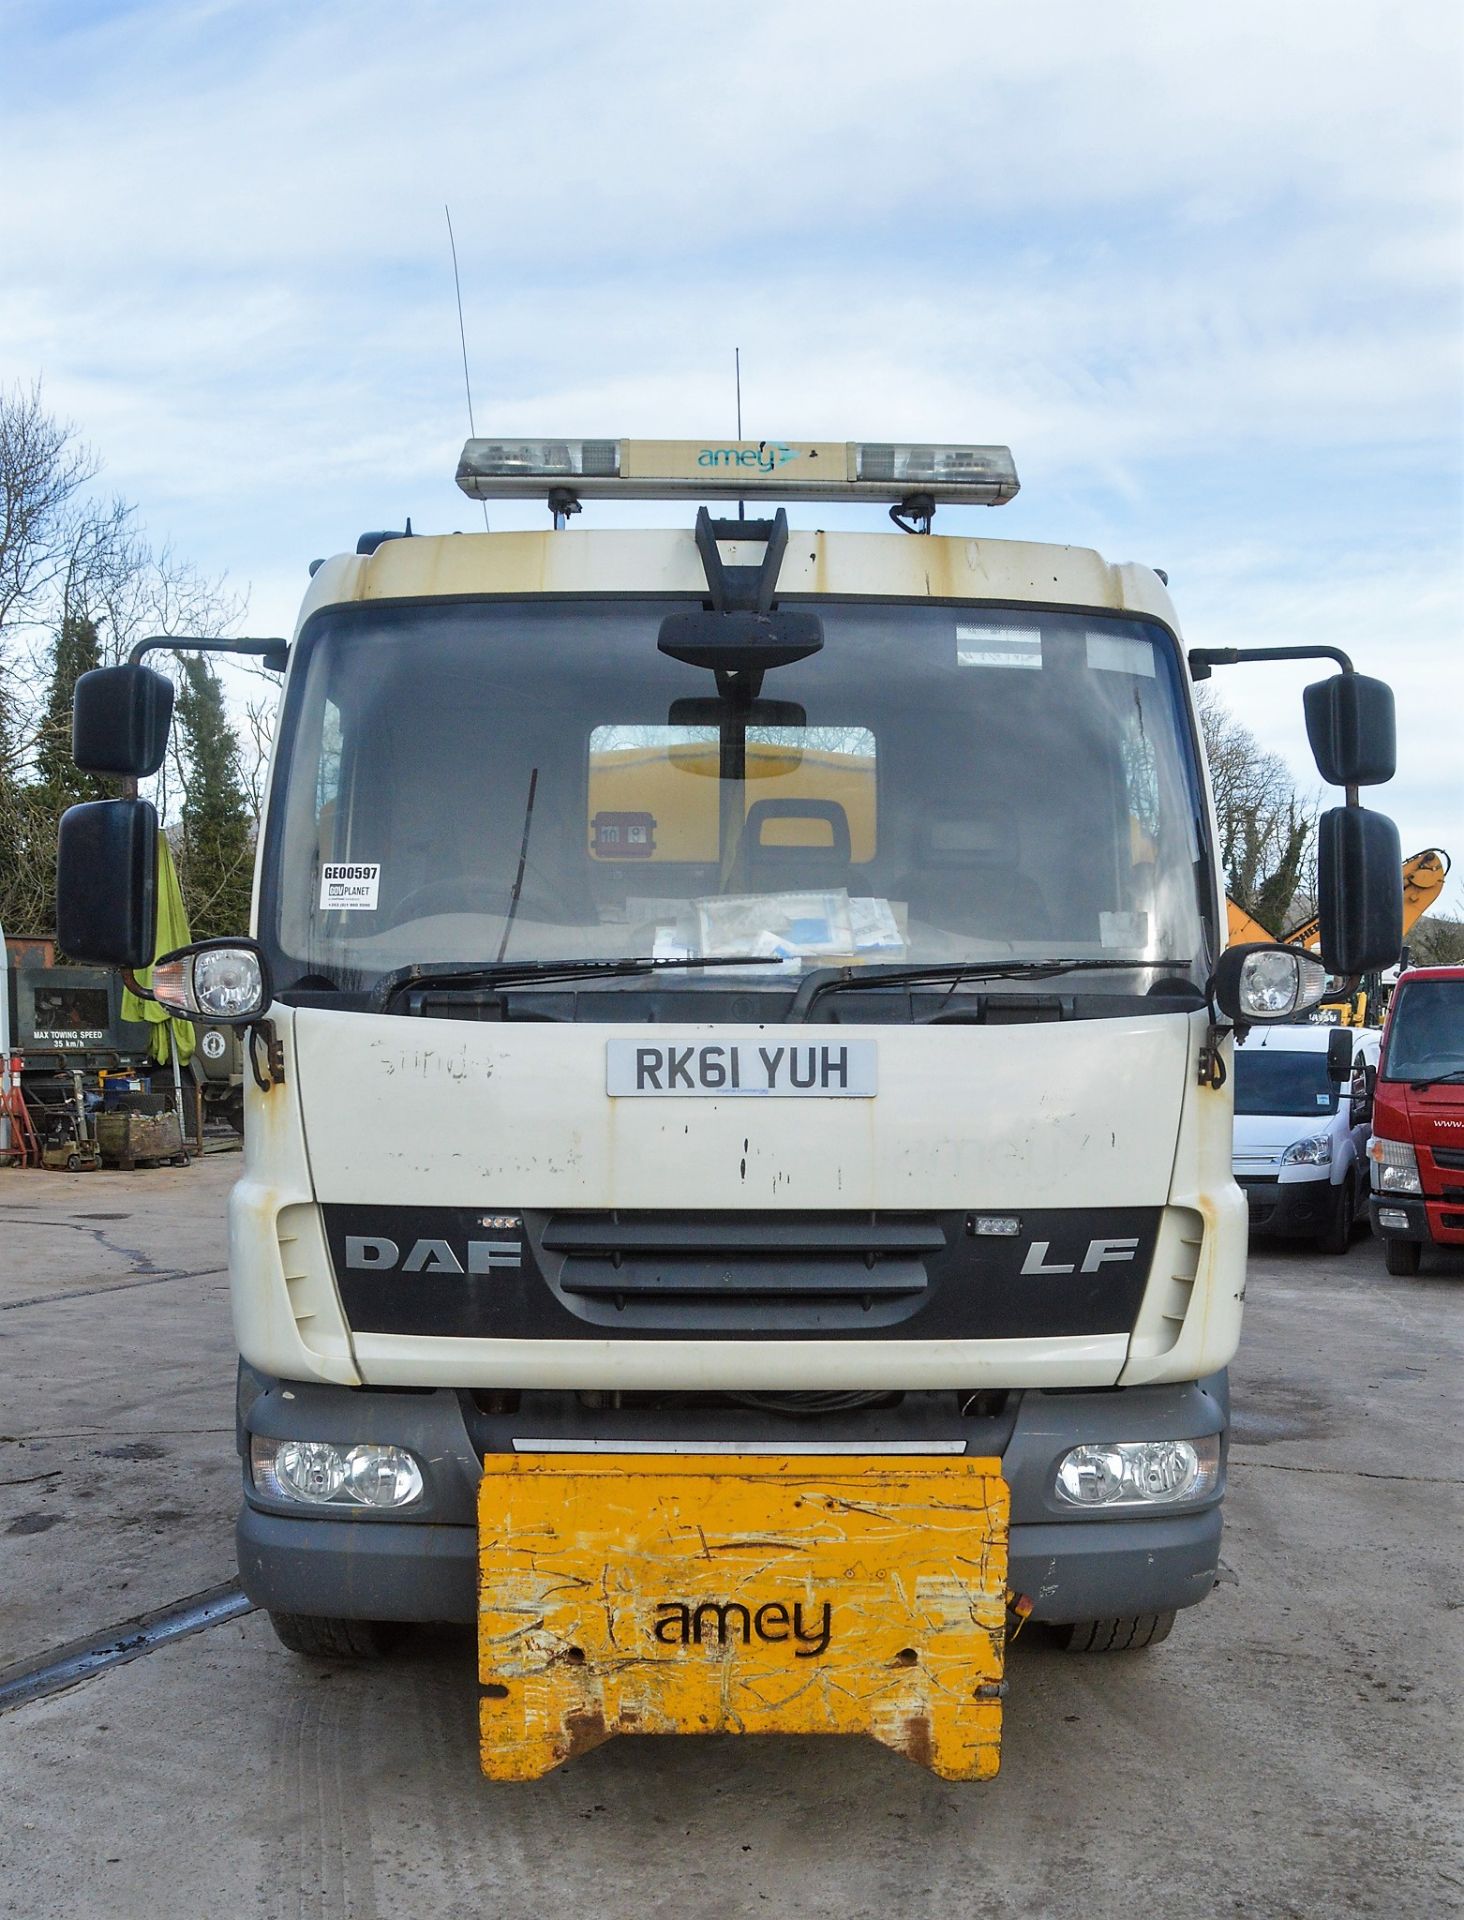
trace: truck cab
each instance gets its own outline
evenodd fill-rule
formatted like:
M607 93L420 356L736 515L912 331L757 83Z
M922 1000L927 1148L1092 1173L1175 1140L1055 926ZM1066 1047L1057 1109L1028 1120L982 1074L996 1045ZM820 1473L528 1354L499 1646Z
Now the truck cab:
M1243 1289L1244 1205L1230 1177L1230 1103L1198 1086L1208 977L1222 941L1204 778L1172 606L1153 570L1003 543L824 533L790 537L778 576L778 607L818 617L821 646L768 672L743 707L717 687L735 669L680 659L658 644L666 621L709 597L691 530L400 539L316 572L293 646L259 869L259 937L273 976L285 1081L251 1108L231 1227L249 1455L239 1542L245 1585L276 1613L470 1619L474 1609L473 1465L482 1452L533 1447L925 1446L1000 1456L1024 1495L1012 1525L1010 1582L1050 1622L1159 1618L1209 1591L1219 1545L1225 1403L1213 1384L1234 1348ZM425 1465L415 1512L303 1506L276 1464L285 1444L386 1437ZM1155 1440L1154 1491L1101 1500L1084 1449ZM766 543L737 526L725 564L763 564Z
M1388 1271L1400 1275L1417 1274L1425 1247L1464 1246L1464 967L1409 968L1399 976L1385 1024L1372 1113L1370 1219L1383 1240Z
M288 1647L314 1656L380 1653L409 1621L478 1621L484 1769L526 1778L618 1730L864 1730L956 1779L994 1771L1005 1622L1032 1620L1081 1651L1154 1645L1215 1583L1248 1210L1231 1172L1233 1028L1297 1016L1326 990L1322 961L1272 942L1229 950L1214 817L1191 683L1226 657L1186 650L1163 577L1082 549L933 533L936 505L999 505L1017 490L1007 449L905 445L472 440L458 473L470 496L545 498L546 531L371 538L315 568L291 642L250 642L285 673L258 859L253 936L163 955L151 977L163 1003L246 1032L244 1170L230 1202L231 1291L239 1349L240 1577ZM1391 697L1346 666L1312 701L1320 764L1351 789L1322 852L1330 968L1380 964L1396 954L1397 832L1355 804L1355 785L1391 772ZM148 803L127 797L67 814L60 889L68 948L130 966L148 958ZM162 759L169 683L137 660L77 688L77 758L127 776ZM742 497L887 503L900 532L795 530L784 508L748 516ZM583 502L655 496L673 507L663 530L569 529Z

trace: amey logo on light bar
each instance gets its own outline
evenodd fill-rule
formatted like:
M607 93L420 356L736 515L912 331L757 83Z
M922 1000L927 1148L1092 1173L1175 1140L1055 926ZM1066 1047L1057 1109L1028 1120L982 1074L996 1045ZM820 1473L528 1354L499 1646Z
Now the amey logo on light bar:
M784 443L760 442L756 448L731 446L701 448L696 463L703 468L756 468L765 473L772 473L778 468L799 457L797 449Z
M765 1643L795 1642L794 1658L812 1658L825 1651L830 1643L832 1627L832 1604L824 1602L819 1616L805 1620L804 1603L767 1602L752 1610L738 1602L707 1601L694 1605L680 1600L656 1603L657 1618L652 1627L653 1636L664 1645L702 1645L704 1632L720 1646L739 1640L748 1646L754 1638Z
M439 1238L417 1238L403 1261L397 1242L384 1236L345 1236L345 1266L363 1271L400 1271L404 1273L437 1274L481 1274L497 1269L522 1267L522 1251L520 1243L509 1241L469 1240L465 1246L466 1268L449 1241Z

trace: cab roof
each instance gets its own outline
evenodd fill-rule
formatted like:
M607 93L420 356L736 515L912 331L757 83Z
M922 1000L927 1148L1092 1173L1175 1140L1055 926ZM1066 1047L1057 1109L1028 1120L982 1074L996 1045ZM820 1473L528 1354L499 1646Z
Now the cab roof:
M613 595L705 599L708 585L690 524L679 530L609 529L458 534L387 539L373 553L337 556L318 565L305 596L297 628L323 606L396 599ZM827 596L842 599L963 601L1143 615L1179 632L1173 603L1159 575L1147 565L1107 563L1097 552L1079 547L940 535L792 530L777 582L779 599ZM757 540L733 540L720 547L727 565L755 565L764 551Z

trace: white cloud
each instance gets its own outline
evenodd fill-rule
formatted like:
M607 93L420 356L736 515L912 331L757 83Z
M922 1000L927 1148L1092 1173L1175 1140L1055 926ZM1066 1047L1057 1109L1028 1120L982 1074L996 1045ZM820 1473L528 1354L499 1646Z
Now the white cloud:
M426 527L474 524L450 480L465 421L443 202L457 227L480 428L682 433L731 422L731 347L743 346L747 418L760 432L982 436L1012 442L1026 486L1014 507L973 521L981 533L1072 540L1169 564L1192 640L1349 633L1365 665L1387 644L1406 697L1404 795L1421 845L1449 801L1440 708L1464 603L1458 567L1461 237L1459 72L1464 22L1445 0L1239 0L1223 9L1060 0L1021 9L938 0L910 14L867 0L753 0L729 13L660 0L558 6L237 3L9 8L0 118L0 375L45 373L48 396L106 455L106 478L203 569L250 581L260 628L287 626L308 559L409 511ZM1224 682L1242 714L1304 768L1294 689Z

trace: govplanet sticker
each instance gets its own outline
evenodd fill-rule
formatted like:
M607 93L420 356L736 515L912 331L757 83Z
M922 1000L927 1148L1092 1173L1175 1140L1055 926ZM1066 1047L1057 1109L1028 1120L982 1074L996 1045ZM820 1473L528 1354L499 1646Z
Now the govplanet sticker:
M873 1098L877 1091L876 1042L868 1041L785 1043L608 1040L606 1092L616 1097L656 1096Z
M320 906L324 910L343 911L376 910L378 903L380 863L326 863L322 868Z

